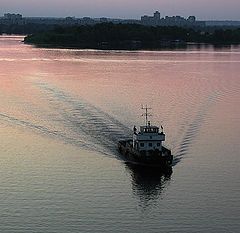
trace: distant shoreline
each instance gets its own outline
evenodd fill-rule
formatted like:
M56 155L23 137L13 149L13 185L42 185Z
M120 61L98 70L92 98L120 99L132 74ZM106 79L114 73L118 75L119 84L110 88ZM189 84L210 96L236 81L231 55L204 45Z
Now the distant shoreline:
M75 45L71 44L72 45L62 44L51 44L33 43L23 42L26 44L34 46L38 48L43 48L68 49L74 49L99 50L118 50L135 51L139 51L146 50L151 51L155 50L170 49L186 48L191 44L186 43L183 45L174 45L174 44L170 46L148 47L136 48L130 47L132 46L126 47L110 47L94 46L90 46L88 47L79 45Z
M173 50L179 50L193 48L208 46L211 46L215 48L227 48L233 46L240 46L240 44L239 43L235 44L220 44L202 43L197 43L189 42L191 43L186 43L186 45L178 46L169 46L154 48L140 48L136 49L126 48L105 48L91 47L85 48L87 47L83 47L76 45L69 45L49 44L36 44L28 43L24 42L24 44L31 45L37 48L54 49L71 49L88 50L111 51L154 51Z

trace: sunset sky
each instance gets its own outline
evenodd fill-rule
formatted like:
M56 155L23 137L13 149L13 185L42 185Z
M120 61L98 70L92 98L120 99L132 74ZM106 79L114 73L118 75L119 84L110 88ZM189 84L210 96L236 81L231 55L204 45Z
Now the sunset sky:
M199 19L208 20L216 19L221 20L225 19L232 20L240 20L240 16L239 12L240 8L240 0L166 0L1 0L1 5L0 14L2 15L7 12L12 13L19 13L25 16L69 16L84 17L82 16L98 17L102 16L120 18L140 18L141 15L146 14L152 14L153 11L158 10L160 11L162 17L166 16L179 15L186 17L190 15L195 15Z

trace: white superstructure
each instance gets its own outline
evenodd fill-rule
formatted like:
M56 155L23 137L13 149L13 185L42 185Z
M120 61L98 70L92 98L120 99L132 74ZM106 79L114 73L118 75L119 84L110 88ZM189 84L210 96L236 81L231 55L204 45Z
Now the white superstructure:
M146 105L145 109L143 106L142 109L144 109L146 111L144 115L146 119L146 125L144 126L140 126L140 131L137 131L137 129L134 125L133 144L133 149L137 150L138 151L150 151L154 150L162 151L162 142L165 141L165 135L163 132L163 128L161 125L161 132L159 132L159 127L151 125L150 121L148 121L148 117L150 114L148 113L148 109L149 109Z

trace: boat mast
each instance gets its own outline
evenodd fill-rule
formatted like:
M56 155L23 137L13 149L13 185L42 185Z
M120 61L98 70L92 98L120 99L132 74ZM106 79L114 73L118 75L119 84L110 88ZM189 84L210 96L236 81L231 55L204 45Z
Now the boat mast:
M148 108L147 103L145 108L142 104L142 109L145 110L145 113L141 115L144 116L145 116L146 126L148 126L148 116L152 116L149 112L148 114L148 110L151 109L153 109L149 107Z

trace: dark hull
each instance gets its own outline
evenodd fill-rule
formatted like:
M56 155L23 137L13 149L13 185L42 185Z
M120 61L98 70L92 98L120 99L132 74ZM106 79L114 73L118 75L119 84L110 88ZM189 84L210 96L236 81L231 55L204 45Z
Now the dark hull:
M131 145L131 140L121 140L123 141L119 141L118 146L119 151L123 157L127 162L144 166L155 167L159 167L163 169L166 169L171 168L173 157L170 150L164 147L162 148L162 152L156 150L148 151L149 152L144 151L140 152L133 149Z

